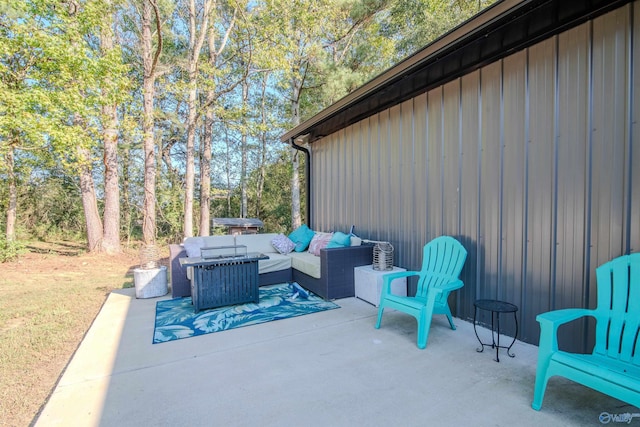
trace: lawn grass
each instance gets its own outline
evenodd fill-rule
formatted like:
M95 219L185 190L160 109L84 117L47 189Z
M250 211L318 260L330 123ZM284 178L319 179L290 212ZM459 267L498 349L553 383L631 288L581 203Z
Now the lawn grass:
M66 243L62 245L45 245L50 249L42 251L41 246L31 247L31 251L14 262L0 264L0 426L26 426L31 423L55 386L57 381L110 292L115 289L133 286L132 268L136 267L137 257L131 252L114 256L85 254L82 246ZM63 249L57 252L56 247Z

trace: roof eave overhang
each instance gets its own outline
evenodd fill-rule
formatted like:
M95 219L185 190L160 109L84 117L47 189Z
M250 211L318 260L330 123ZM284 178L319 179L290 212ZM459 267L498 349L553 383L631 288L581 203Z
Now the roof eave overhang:
M497 3L449 32L332 105L281 136L281 142L293 141L304 135L306 142L312 142L445 83L538 42L589 20L632 1L632 0L507 0Z

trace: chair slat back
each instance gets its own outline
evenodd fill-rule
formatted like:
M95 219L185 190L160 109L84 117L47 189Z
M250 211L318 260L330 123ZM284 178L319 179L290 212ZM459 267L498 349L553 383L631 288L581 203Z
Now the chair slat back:
M597 287L598 291L596 312L597 316L595 353L635 364L640 366L640 252L616 258L596 268Z
M435 286L448 283L458 278L462 269L467 256L467 252L461 244L455 239L449 236L441 236L431 241L424 246L423 251L423 262L417 288L416 296L426 296L429 289Z

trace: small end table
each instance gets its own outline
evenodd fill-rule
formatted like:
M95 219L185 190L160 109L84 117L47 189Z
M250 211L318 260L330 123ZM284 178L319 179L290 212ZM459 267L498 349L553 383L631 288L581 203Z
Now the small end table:
M487 299L481 299L474 302L474 331L481 347L477 349L477 352L483 352L485 346L489 346L496 349L496 362L499 362L499 357L498 352L500 348L506 349L509 357L515 357L515 354L509 352L514 343L515 343L518 332L517 312L518 308L516 305L503 301ZM515 324L515 332L513 340L509 346L500 346L500 314L505 313L513 313ZM491 323L492 343L483 343L478 334L476 328L476 317L478 309L492 312L491 313ZM497 342L494 333L494 318L495 316L497 327Z
M374 270L372 265L359 266L354 268L354 283L355 297L365 301L377 307L379 306L384 274L406 271L406 269L398 267L393 267L393 269L384 271ZM407 296L407 282L406 278L397 278L392 281L391 286L391 290L394 295Z

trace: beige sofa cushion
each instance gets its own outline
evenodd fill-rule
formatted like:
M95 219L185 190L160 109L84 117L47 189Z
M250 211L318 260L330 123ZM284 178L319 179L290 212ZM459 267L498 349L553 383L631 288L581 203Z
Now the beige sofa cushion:
M274 252L264 254L270 257L266 260L258 260L258 268L259 274L274 272L284 270L291 268L292 264L292 260L289 256L281 254Z
M235 244L234 237L236 236L230 235L216 235L214 236L208 236L202 237L204 243L204 247L228 246L234 246Z
M255 234L239 235L235 236L237 245L247 245L247 252L256 252L266 254L274 253L278 251L271 245L271 241L278 235L275 233L266 233L264 234Z
M319 279L321 278L321 266L320 257L312 254L307 251L303 252L293 252L287 255L291 258L291 266L295 269L304 273L312 277Z

